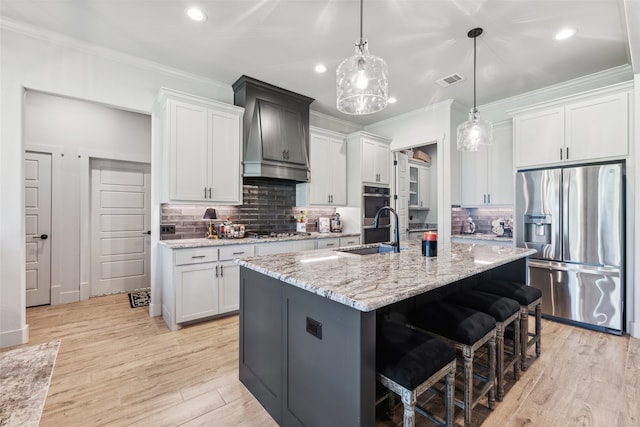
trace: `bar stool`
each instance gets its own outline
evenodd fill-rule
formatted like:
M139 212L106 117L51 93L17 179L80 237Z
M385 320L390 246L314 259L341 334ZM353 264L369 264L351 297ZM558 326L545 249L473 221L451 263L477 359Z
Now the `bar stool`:
M512 299L481 291L475 290L470 290L454 294L448 297L446 301L453 304L462 305L474 309L492 316L495 320L496 326L496 343L497 365L496 369L497 377L497 400L502 401L504 394L504 375L509 369L513 368L515 380L519 379L520 351L521 345L520 336L520 306L518 302ZM506 351L504 343L504 333L508 325L513 325L515 333L513 341L512 356L508 356L505 361L505 355Z
M376 358L377 378L387 389L400 396L404 407L404 427L413 427L415 423L415 411L425 416L440 426L445 426L449 427L453 425L454 395L454 379L456 368L456 356L455 349L448 344L429 335L397 323L385 321L378 328L376 348ZM445 380L445 421L439 418L416 405L417 397L443 379Z
M529 349L535 344L536 357L539 357L541 352L541 320L542 292L538 289L521 283L515 282L495 280L481 281L473 288L475 289L506 297L517 301L520 305L520 326L521 330L520 335L521 343L521 369L526 372L527 366L527 354ZM529 314L535 311L535 328L534 333L529 333Z
M495 351L496 323L493 317L473 309L466 307L438 301L420 307L409 313L409 318L412 325L450 343L462 353L464 364L464 398L462 402L456 400L456 404L464 409L464 425L467 427L471 425L472 410L482 398L486 395L488 399L488 407L492 410L495 405L495 364L496 358ZM474 351L486 344L489 350L488 355L489 363L487 377L477 375L484 383L476 398L473 397L474 359Z

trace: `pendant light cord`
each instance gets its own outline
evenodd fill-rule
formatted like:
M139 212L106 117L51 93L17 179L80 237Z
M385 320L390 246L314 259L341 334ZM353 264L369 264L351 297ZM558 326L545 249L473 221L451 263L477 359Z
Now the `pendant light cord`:
M474 105L474 112L476 109L476 44L477 36L473 38L474 42L474 60L473 64L474 68L473 74L474 73L474 101L473 107Z
M359 46L362 51L363 48L363 1L365 0L360 0L360 37Z

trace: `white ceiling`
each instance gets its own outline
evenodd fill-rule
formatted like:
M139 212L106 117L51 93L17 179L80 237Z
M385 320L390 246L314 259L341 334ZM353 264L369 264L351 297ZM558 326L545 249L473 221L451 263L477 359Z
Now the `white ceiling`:
M369 40L370 52L387 60L390 74L390 94L399 100L382 112L366 116L350 116L339 113L335 107L335 70L341 61L353 54L353 46L359 35L359 0L0 0L2 16L230 84L244 74L314 98L313 110L365 125L446 99L455 99L468 106L472 105L473 43L467 36L468 29L484 27L484 34L478 38L477 101L479 105L626 64L631 66L631 54L638 50L638 40L629 41L639 33L633 28L628 32L628 22L637 22L639 18L626 15L639 10L640 0L364 0L364 37ZM209 17L205 23L192 22L183 14L186 6L199 5ZM467 80L442 89L434 81L453 73L461 74ZM574 38L559 42L553 39L555 32L566 26L577 28ZM312 70L317 63L324 63L329 71L319 75Z

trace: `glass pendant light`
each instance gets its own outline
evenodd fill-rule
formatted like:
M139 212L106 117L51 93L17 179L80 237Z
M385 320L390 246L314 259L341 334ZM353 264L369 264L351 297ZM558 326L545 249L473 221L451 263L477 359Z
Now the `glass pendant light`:
M483 28L474 28L467 33L468 37L474 39L474 94L473 107L469 114L469 119L457 127L457 148L461 151L476 151L482 146L487 146L491 145L492 137L492 123L486 120L482 120L476 106L476 38L482 34Z
M382 59L369 53L367 40L363 39L363 0L360 1L360 38L355 47L355 54L342 62L336 70L337 108L340 112L355 115L361 115L374 113L384 109L387 105L388 91L388 68L386 62Z

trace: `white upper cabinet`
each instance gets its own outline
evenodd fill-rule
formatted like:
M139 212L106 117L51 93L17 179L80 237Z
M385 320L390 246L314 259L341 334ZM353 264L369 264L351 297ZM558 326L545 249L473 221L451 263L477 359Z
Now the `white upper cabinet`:
M424 209L429 208L429 184L430 168L423 163L425 162L409 160L409 208L416 209Z
M622 157L628 155L629 127L629 103L630 91L627 84L621 84L611 88L607 88L565 99L560 102L556 102L514 112L515 164L516 168L532 167L556 164L571 163Z
M162 125L162 141L164 156L164 164L167 174L162 193L162 202L219 202L227 204L242 204L241 156L243 108L162 88L159 99Z
M309 185L309 204L316 205L345 206L347 202L347 147L344 135L317 128L311 127L310 134L310 159L311 179L309 184L298 184L304 186Z
M513 204L513 162L512 127L511 120L493 124L493 136L492 145L474 152L461 152L461 206L508 205Z
M390 173L390 156L389 141L369 135L361 137L362 150L362 181L366 183L388 185L390 181L389 179Z

